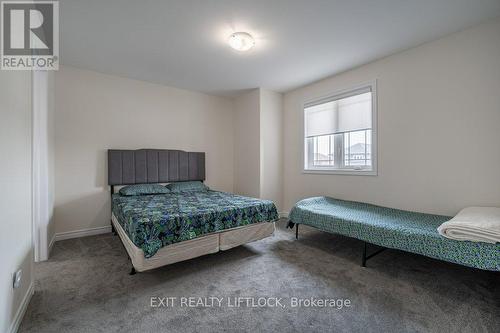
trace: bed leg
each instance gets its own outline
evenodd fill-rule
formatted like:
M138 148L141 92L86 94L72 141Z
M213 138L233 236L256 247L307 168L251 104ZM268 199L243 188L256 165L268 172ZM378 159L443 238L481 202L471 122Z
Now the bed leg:
M298 241L298 232L299 224L297 224L295 225L296 231L296 238Z
M113 195L115 191L114 186L115 185L110 185L110 194L111 198L110 199L111 203L111 207L112 207ZM113 235L117 235L117 233L114 227L112 218L110 219L112 231Z
M129 274L130 275L135 275L136 273L136 271L134 267L132 266L131 270Z
M367 248L367 244L368 243L364 242L362 258L362 262L361 266L364 267L366 267L366 258Z

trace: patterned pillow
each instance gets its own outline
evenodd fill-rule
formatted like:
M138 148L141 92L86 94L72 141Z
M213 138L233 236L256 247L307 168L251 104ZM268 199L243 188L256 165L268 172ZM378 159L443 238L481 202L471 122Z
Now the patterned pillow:
M170 190L164 186L156 184L139 184L135 185L132 185L126 186L120 189L119 191L120 195L129 196L145 195L152 194L165 194L170 193Z
M166 186L172 193L187 192L202 191L206 191L210 189L204 184L200 181L187 181L185 182L181 182L171 183Z

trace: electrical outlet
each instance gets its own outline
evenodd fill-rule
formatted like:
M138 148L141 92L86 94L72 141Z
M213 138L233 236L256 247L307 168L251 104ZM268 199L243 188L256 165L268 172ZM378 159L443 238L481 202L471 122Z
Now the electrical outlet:
M18 270L18 271L14 273L13 282L13 288L19 288L20 284L21 286L22 270Z

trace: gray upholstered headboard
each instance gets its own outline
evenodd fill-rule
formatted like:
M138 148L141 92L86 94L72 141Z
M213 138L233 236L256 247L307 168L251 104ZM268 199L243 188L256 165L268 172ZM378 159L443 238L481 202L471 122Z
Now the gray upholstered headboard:
M146 149L132 150L118 150L110 149L108 152L108 185L122 185L146 183L165 183L177 181L184 181L205 180L205 153L201 152L187 152L179 150Z

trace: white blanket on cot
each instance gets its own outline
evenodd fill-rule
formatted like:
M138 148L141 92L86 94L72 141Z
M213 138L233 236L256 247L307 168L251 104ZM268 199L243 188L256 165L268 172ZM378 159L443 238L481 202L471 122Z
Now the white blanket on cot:
M500 242L500 208L494 207L469 207L460 211L455 217L439 226L437 229L439 233L443 236L454 240L493 243Z

